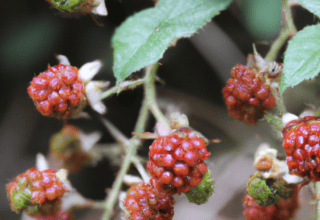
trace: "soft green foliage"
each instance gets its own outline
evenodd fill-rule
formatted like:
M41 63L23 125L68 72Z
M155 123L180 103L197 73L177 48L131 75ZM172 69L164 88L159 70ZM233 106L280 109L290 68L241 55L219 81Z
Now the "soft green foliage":
M268 206L273 204L277 204L279 201L279 197L272 192L272 188L271 188L267 185L265 180L261 179L256 175L255 175L248 180L247 188L248 192L255 201L261 206Z
M305 8L309 10L311 12L318 16L320 16L320 1L318 0L299 0L300 4Z
M201 183L197 186L192 188L187 192L185 194L190 202L194 203L199 205L204 203L208 201L209 198L212 194L214 190L213 188L214 182L214 181L215 180L211 179L211 173L208 171L203 177L203 179Z
M220 11L226 9L232 0L171 0L160 0L156 7L142 11L129 18L117 29L112 41L114 49L114 62L113 71L118 84L131 74L131 73L158 61L163 55L169 44L179 38L185 37L189 37L193 34Z
M282 93L286 87L294 86L305 80L313 78L319 74L320 68L320 25L308 26L296 34L290 41L284 57L284 68L282 76L280 88L280 92Z

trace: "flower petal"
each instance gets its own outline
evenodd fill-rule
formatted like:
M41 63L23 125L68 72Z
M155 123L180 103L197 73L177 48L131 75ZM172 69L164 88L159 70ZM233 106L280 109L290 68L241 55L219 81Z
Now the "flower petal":
M39 171L43 171L44 170L49 169L49 165L48 162L43 154L39 153L36 156L36 167Z
M102 16L107 16L108 14L107 9L105 3L105 1L104 0L100 0L100 2L98 6L94 8L91 12L94 14Z
M65 55L57 55L56 58L59 62L59 64L62 64L70 66L71 65L68 59Z
M106 107L102 101L100 99L100 95L102 91L103 90L107 88L109 84L109 82L95 81L90 81L86 86L86 93L88 100L89 103L94 110L101 114L105 114L106 112Z
M83 65L79 70L79 77L86 83L88 82L98 73L102 66L102 62L100 60L96 60L91 62L90 62Z

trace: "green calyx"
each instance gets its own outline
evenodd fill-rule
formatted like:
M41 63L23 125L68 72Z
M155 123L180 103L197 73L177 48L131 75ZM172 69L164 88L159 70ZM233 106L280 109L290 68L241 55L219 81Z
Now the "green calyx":
M80 144L81 144L79 138L73 137L72 136L61 133L57 133L51 138L50 143L50 151L58 157L67 157L71 156L74 152L81 151Z
M287 185L287 184L284 179L280 179L276 181L272 186L275 190L275 193L281 197L282 198L286 200L292 197L293 191L293 187L291 185Z
M185 194L190 202L194 203L199 205L207 202L209 198L212 194L214 191L213 184L214 186L214 181L215 180L211 179L211 174L209 171L205 174L204 174L202 182L197 186L192 188L187 192Z
M80 12L84 10L87 6L86 5L86 0L49 0L53 5L55 8L62 12L73 13ZM88 3L92 6L90 7L94 7L95 6L91 4L93 3Z
M279 202L279 197L272 191L274 191L273 188L269 187L264 179L260 179L258 176L258 174L255 174L254 176L250 178L247 184L247 189L249 193L256 202L261 206L267 206L271 205L276 204Z

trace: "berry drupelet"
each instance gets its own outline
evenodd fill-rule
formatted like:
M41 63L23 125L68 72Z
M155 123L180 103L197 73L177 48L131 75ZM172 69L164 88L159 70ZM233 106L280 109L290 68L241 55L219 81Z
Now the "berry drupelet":
M312 181L320 181L320 118L315 116L308 116L303 118L292 121L286 124L282 131L283 137L283 146L286 152L287 156L287 164L289 168L290 173L297 175L301 177L308 177Z
M149 160L147 164L147 168L153 178L159 179L160 183L175 187L177 193L186 192L190 190L190 188L194 187L200 184L203 178L203 176L207 171L207 166L203 161L207 159L210 155L206 148L206 143L197 133L187 128L183 128L176 131L169 135L158 137L149 148Z
M10 207L14 212L19 213L25 210L27 214L34 217L43 216L51 216L55 214L60 211L61 199L64 193L68 191L63 184L58 178L55 171L51 169L40 171L35 168L31 168L24 173L19 175L11 182L6 185L7 192L10 203Z
M49 66L47 71L44 72L33 78L29 87L28 88L28 93L35 103L37 109L42 115L47 116L51 116L55 117L59 119L66 119L71 117L80 113L82 109L86 103L86 98L84 84L78 76L79 72L76 67L60 64L53 67Z
M230 116L249 125L256 125L258 119L262 118L264 114L264 110L268 110L273 108L276 105L275 98L272 93L270 85L264 82L262 74L257 73L255 69L251 68L239 64L232 68L231 73L232 78L228 80L227 85L222 91L228 111Z
M133 186L128 190L127 196L124 201L124 205L130 214L132 219L133 220L172 220L174 213L173 206L173 202L172 191L166 191L162 189L157 179L151 179L150 184L140 183Z

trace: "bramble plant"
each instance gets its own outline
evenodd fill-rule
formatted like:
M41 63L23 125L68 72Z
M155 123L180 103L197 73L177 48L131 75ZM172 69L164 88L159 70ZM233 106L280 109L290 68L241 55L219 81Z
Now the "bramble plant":
M39 112L44 116L57 118L63 122L63 129L50 138L50 148L48 157L38 154L35 168L31 168L6 185L10 208L17 213L24 212L22 219L72 219L72 208L100 208L104 210L101 220L112 219L118 199L123 218L135 220L169 220L174 218L174 198L185 194L189 202L199 205L205 204L214 193L214 181L206 162L211 154L207 148L220 140L209 140L189 125L188 117L182 112L176 112L167 117L157 103L156 85L159 62L168 48L174 46L179 39L191 37L208 22L231 4L233 0L158 0L153 7L141 11L131 16L117 28L112 38L113 54L113 72L117 84L109 89L109 82L92 80L102 67L102 62L98 60L87 63L79 68L71 65L67 57L63 55L57 55L58 65L52 66L33 78L27 91ZM253 159L253 167L257 171L247 178L247 194L243 199L245 209L243 213L246 219L286 220L293 219L300 205L299 194L302 187L311 187L317 206L316 219L320 220L320 110L316 108L302 113L299 117L287 112L283 97L285 90L317 76L320 71L320 24L309 26L298 32L291 14L291 4L299 4L297 1L282 0L283 24L278 37L272 44L266 56L262 57L253 44L253 54L248 54L247 65L237 64L230 70L231 76L222 92L229 115L247 126L254 126L264 120L272 124L283 144L283 150L286 154L286 160L279 160L278 152L267 143L261 144L257 149ZM67 173L77 172L84 166L97 163L104 155L121 167L104 202L85 199L75 190L67 178ZM107 120L106 107L102 100L138 86L144 86L144 97L132 137L126 137L117 127ZM68 16L79 17L87 14L105 16L107 12L104 0L45 0L55 8ZM88 118L88 114L82 111L89 103L118 144L111 146L96 146L102 135L99 131L87 134L69 123L70 118ZM299 0L300 4L315 15L320 17L320 3L315 0ZM154 140L149 149L149 156L147 160L138 154L138 149L146 139ZM154 131L146 131L149 113L156 119ZM284 53L283 64L276 61L281 49L288 40L288 45ZM138 171L141 177L130 174L129 169L132 163ZM144 74L141 78L132 77L132 73L143 69ZM124 192L123 184L131 186Z

